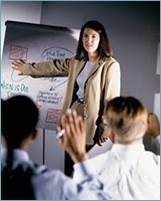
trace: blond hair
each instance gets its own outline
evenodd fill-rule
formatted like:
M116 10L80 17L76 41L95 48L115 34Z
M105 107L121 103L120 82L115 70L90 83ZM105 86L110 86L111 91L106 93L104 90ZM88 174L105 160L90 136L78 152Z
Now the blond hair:
M142 138L145 133L147 126L147 119L148 113L146 107L137 99L133 97L124 97L120 96L122 97L117 97L108 102L106 106L105 118L107 122L111 128L113 132L119 139L122 143L129 143L134 140Z

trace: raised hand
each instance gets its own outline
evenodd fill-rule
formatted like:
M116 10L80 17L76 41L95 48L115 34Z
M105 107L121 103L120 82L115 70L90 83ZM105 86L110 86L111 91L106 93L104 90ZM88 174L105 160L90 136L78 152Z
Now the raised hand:
M86 139L86 133L85 124L83 121L82 117L77 115L76 111L73 111L69 109L69 110L66 111L65 115L62 116L61 121L61 128L65 130L65 134L59 139L59 143L70 155L74 162L78 162L86 159L87 157L85 149Z

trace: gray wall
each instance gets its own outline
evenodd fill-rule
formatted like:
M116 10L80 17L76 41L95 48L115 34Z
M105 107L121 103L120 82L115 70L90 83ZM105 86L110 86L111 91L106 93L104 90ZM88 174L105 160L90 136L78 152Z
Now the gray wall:
M16 21L25 22L36 23L40 23L41 14L42 2L16 2L6 1L1 3L1 52L2 54L2 50L4 41L5 32L6 28L5 25L5 21L9 20Z
M142 100L148 107L150 111L153 111L154 94L160 92L159 85L159 75L156 75L157 55L157 49L159 41L160 9L159 2L109 2L103 1L105 2L43 2L42 7L41 23L46 24L71 27L71 28L79 28L88 20L95 19L103 23L107 31L113 51L115 56L121 64L122 81L121 95L132 95Z

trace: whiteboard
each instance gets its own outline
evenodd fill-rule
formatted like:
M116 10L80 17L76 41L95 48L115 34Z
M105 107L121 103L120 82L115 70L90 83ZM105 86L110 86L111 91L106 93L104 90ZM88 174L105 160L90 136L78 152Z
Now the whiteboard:
M19 94L23 94L31 97L36 103L40 111L40 118L39 122L38 127L53 130L55 130L61 113L63 104L67 81L67 77L59 77L37 78L33 78L29 76L19 76L17 71L13 70L11 66L12 61L16 59L22 59L28 62L37 62L46 61L57 58L60 59L64 59L73 56L76 50L78 37L79 35L79 30L63 27L51 26L28 23L11 21L6 21L6 30L3 53L2 55L1 74L1 97L5 99L14 95Z

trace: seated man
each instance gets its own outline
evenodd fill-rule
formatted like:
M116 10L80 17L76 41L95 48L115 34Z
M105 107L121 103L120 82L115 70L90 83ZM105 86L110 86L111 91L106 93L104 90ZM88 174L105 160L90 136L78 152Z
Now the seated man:
M160 123L158 118L156 114L153 113L149 113L148 116L148 127L146 132L143 138L143 143L145 147L145 150L154 152L155 154L160 155ZM104 153L112 148L113 143L113 139L111 137L111 130L109 127L108 131L106 128L105 134L106 138L105 138L104 142L100 141L101 146L97 144L93 146L91 150L88 153L88 157L91 158L92 158L100 154Z
M112 149L91 159L85 161L82 163L91 167L91 173L95 174L102 182L104 187L104 191L113 199L123 199L130 200L128 199L160 200L160 157L149 151L145 151L143 143L143 137L147 129L147 118L148 114L147 110L143 104L138 100L132 97L117 97L107 103L105 118L107 126L111 128L113 137L114 144L112 145ZM74 165L74 179L79 182L86 177L81 169L81 165L78 163ZM68 126L69 133L79 132L79 127L74 128L71 121L65 126ZM81 142L81 139L78 140Z
M1 124L2 128L2 132L5 142L7 150L3 155L1 166L1 198L4 200L29 200L37 199L44 200L81 199L94 199L96 200L108 198L102 191L102 183L91 175L89 169L81 162L86 159L85 147L84 140L83 143L79 142L80 137L78 133L65 135L59 139L59 142L70 155L74 162L80 162L83 171L87 178L83 182L78 184L58 170L49 170L44 166L40 166L36 165L30 160L27 152L29 147L38 135L36 127L38 121L39 113L38 109L32 100L28 97L19 95L20 96L15 96L1 102L2 116L2 120ZM83 130L82 120L81 119L77 121L77 126L81 125ZM80 134L85 140L85 133L81 132Z

